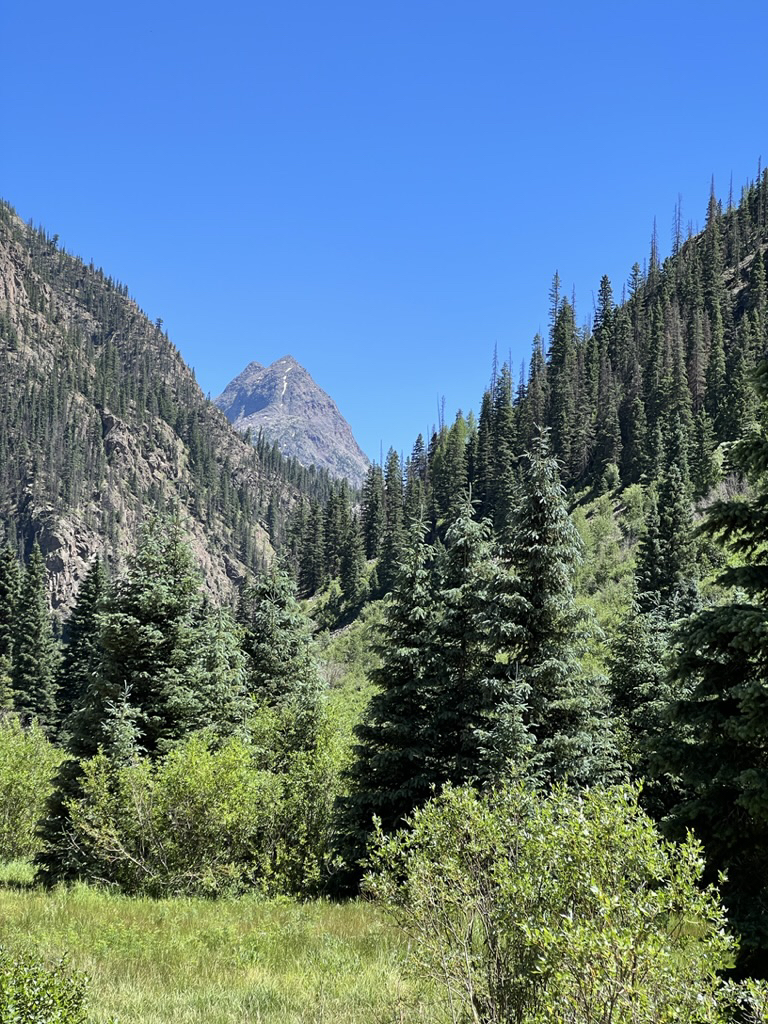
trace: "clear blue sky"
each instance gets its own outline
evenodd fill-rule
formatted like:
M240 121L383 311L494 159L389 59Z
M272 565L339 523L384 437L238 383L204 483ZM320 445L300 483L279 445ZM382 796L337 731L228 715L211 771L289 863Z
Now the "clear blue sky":
M496 344L501 357L527 358L534 332L546 329L549 285L556 269L567 292L575 289L579 320L588 318L601 275L608 273L618 296L633 262L645 259L655 216L663 255L668 251L675 203L682 194L684 222L702 225L711 175L725 200L732 174L735 196L768 157L768 7L763 0L724 3L472 2L417 0L186 4L5 1L2 18L0 192L23 216L43 225L69 249L123 281L152 319L160 317L205 390L215 396L248 363L293 354L334 398L369 456L391 445L404 451L436 421L438 396L445 396L447 417L479 405Z

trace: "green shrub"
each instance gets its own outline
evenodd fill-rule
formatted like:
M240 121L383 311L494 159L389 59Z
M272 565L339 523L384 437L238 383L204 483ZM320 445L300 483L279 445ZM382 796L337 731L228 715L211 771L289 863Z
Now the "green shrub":
M85 999L86 984L84 976L69 970L63 960L49 967L31 955L23 954L15 955L0 946L0 1020L5 1024L86 1024Z
M216 749L205 734L195 734L174 748L164 759L154 762L139 757L117 766L102 753L83 763L78 797L68 801L65 846L76 866L74 874L86 880L111 884L125 892L153 895L217 895L237 893L255 887L266 893L312 894L322 887L324 865L330 854L334 803L340 774L339 757L330 721L317 729L312 749L280 749L279 737L291 731L283 711L261 713L252 745L233 738Z
M62 753L48 741L40 728L36 724L25 730L15 715L0 718L0 861L33 856L40 844L35 835L36 824L44 812L46 800L52 788L52 779L62 758Z
M449 790L413 815L411 829L388 838L380 834L373 858L380 874L368 877L368 887L406 931L411 941L411 965L443 993L442 1014L432 1019L497 1024L589 1024L650 1024L721 1021L718 971L731 963L735 942L725 931L725 919L715 890L699 888L703 864L699 845L691 838L680 847L663 841L637 804L635 791L626 789L592 790L579 797L560 787L547 796L516 785L485 797L465 789Z

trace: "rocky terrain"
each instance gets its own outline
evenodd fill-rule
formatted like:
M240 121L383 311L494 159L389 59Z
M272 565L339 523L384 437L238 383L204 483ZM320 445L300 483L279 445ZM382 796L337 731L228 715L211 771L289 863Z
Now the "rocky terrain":
M98 552L114 565L133 549L142 520L151 510L178 510L213 597L231 597L233 581L271 557L272 548L265 526L268 505L289 511L299 492L287 466L263 465L258 454L203 395L192 373L159 325L150 322L122 285L58 247L58 239L22 222L8 205L0 202L0 544L9 542L25 555L37 539L49 570L51 606L67 612L90 558Z
M327 469L334 478L347 478L356 488L361 486L370 462L357 443L348 424L339 411L335 403L314 381L306 369L288 354L266 367L252 361L227 387L214 402L240 432L249 430L254 441L261 430L270 441L276 442L284 456L294 457L303 465Z

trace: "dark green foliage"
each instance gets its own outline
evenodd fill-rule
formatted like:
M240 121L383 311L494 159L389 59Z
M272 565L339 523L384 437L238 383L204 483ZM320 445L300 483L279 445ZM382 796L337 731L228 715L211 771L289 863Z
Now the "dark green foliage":
M366 561L362 533L357 515L351 515L347 526L346 537L340 563L339 579L342 596L349 611L359 609L367 594L365 571Z
M54 733L57 721L56 686L56 672L58 660L58 649L53 636L52 623L48 607L46 570L39 546L35 543L21 582L14 620L14 634L12 652L11 683L14 708L25 721L36 719L49 735Z
M7 545L0 553L0 712L13 710L13 699L11 689L11 676L14 632L21 580L21 572L16 553Z
M99 664L68 722L69 748L77 757L91 757L101 745L108 751L124 745L130 732L139 748L154 756L162 754L191 730L207 727L220 736L229 734L241 724L247 710L244 679L232 626L218 613L211 618L205 613L199 574L183 536L178 518L151 520L145 528L136 554L130 559L126 573L115 580L96 617L99 633Z
M581 554L581 543L566 507L556 462L544 438L536 442L524 465L515 502L502 541L505 557L519 572L519 594L525 603L524 633L515 658L515 675L527 694L528 727L537 744L533 753L534 771L551 780L564 777L582 785L611 777L614 759L605 698L599 681L585 674L578 657L588 624L574 607L573 579Z
M296 715L292 742L299 747L311 746L314 741L314 726L322 690L322 685L313 656L309 623L299 607L292 582L286 572L274 565L243 591L240 608L240 620L244 627L243 648L245 653L247 688L257 705L278 709L292 708Z
M365 546L365 556L370 559L377 558L380 551L385 519L384 500L384 483L382 470L380 466L373 463L369 469L363 489L362 506L362 529Z
M384 473L385 524L382 538L378 572L380 586L385 593L391 590L395 582L399 562L401 558L405 539L404 512L404 495L402 473L399 455L391 448L387 456Z
M372 680L378 687L356 732L355 759L349 773L350 793L342 809L343 827L346 835L345 852L350 863L357 861L364 851L374 815L378 816L387 832L397 828L411 809L427 800L434 784L440 781L432 752L434 743L434 718L438 710L434 704L436 660L435 641L436 600L429 562L432 554L425 542L426 527L423 521L415 521L409 529L407 541L394 588L390 595L378 648L382 661L381 667L372 673Z
M70 713L83 702L94 676L100 669L101 648L99 615L102 610L102 601L105 595L107 583L101 560L97 557L91 565L79 588L76 604L67 622L66 641L58 673L58 701L60 718L65 721Z
M688 472L687 445L680 422L678 419L662 449L663 464L658 479L648 491L645 532L638 549L636 579L639 607L646 611L663 606L672 618L689 613L697 602L697 570L690 483Z
M620 624L610 644L610 693L616 718L617 744L620 756L627 765L632 778L646 780L641 794L643 806L658 820L668 808L674 795L669 779L656 775L656 753L661 739L667 731L670 702L674 699L675 691L670 682L667 663L671 654L673 624L668 609L660 608L643 609L642 605L634 604L630 612Z
M751 497L716 502L709 508L701 531L721 541L735 557L718 581L724 587L733 588L727 601L696 613L681 629L672 677L677 699L672 708L669 737L660 754L658 771L676 778L683 793L667 824L674 834L693 827L705 845L710 876L723 869L728 873L723 892L729 913L742 938L741 968L764 974L768 968L768 930L764 908L768 905L768 791L765 784L765 737L768 730L768 707L765 696L768 685L768 611L768 488L768 364L763 363L755 382L761 399L760 422L731 451L731 464L751 480L755 489Z
M486 773L481 763L481 745L487 738L494 709L490 703L493 691L490 681L498 649L492 595L496 566L491 539L491 525L488 520L476 521L472 504L465 496L454 508L446 534L445 547L437 563L438 613L434 638L435 652L433 688L429 694L432 718L431 751L437 788L448 782L461 785Z

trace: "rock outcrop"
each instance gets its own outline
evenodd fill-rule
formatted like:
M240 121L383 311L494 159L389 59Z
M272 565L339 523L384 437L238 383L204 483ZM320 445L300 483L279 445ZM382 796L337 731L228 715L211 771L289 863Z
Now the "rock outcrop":
M333 399L316 384L306 369L288 355L265 367L257 362L251 362L227 387L215 401L238 431L250 431L251 439L256 440L260 431L271 442L276 442L283 456L294 457L303 465L325 469L335 478L346 478L356 487L361 486L370 462L354 438L351 428L339 411Z

